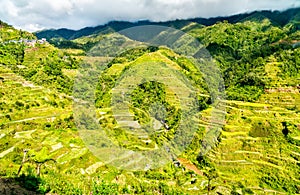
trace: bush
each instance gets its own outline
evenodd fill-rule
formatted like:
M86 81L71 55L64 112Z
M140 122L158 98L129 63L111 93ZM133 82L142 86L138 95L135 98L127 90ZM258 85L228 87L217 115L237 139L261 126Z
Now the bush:
M251 131L249 133L250 136L255 137L267 137L271 135L272 128L271 124L267 121L255 121L252 125Z
M90 194L95 195L111 195L118 194L118 185L116 184L110 184L103 181L99 183L97 182L93 182L92 189L92 193Z
M26 189L32 191L39 193L43 193L42 194L46 193L50 191L50 187L46 184L44 180L43 180L39 177L36 176L32 174L27 175L23 174L21 176L16 179L19 184Z

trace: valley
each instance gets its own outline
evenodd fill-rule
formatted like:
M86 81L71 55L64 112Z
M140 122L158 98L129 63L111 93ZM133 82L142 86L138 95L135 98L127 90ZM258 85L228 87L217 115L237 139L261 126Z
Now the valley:
M92 32L72 31L66 36L56 36L62 31L40 32L36 35L15 29L11 26L1 22L0 33L0 176L0 194L7 193L5 185L12 186L24 194L183 194L300 194L300 71L300 48L292 44L300 40L298 13L294 9L281 13L287 19L283 22L277 13L264 12L226 18L212 19L206 23L200 20L170 22L162 24L180 29L200 41L208 51L223 76L226 98L219 101L226 108L215 112L224 114L225 121L213 118L215 104L211 102L212 97L204 75L198 72L196 66L191 59L164 46L155 47L145 46L137 47L112 57L97 54L97 42L108 39L108 44L118 44L124 40L135 41L116 35L115 31L135 26L131 23L111 23ZM106 161L98 157L84 137L79 127L87 130L95 128L93 124L101 127L111 142L100 140L98 144L115 144L130 151L152 152L162 148L175 137L178 127L183 124L186 129L193 125L197 125L191 141L179 155L174 157L163 166L142 170L127 170L134 166L130 163L131 153L124 153L111 161ZM196 111L187 112L192 120L181 121L185 107L181 105L185 100L190 104L188 87L182 87L189 82L197 101ZM132 70L142 75L144 70L150 75L165 75L164 79L170 86L156 80L139 83L131 74L123 75L128 70ZM131 90L128 97L123 94L128 110L121 108L118 92L124 88L129 89L132 84L138 85ZM43 38L47 36L49 42L41 44L37 43L33 46L9 41L24 39L33 40ZM186 79L180 83L178 77L171 77L168 71L156 71L163 66L183 74ZM88 79L96 78L94 89L90 94L88 82L79 80L81 75ZM96 75L81 70L86 67L97 68L101 75ZM94 112L84 107L90 101L94 104ZM95 123L90 122L90 114L97 119ZM142 158L136 160L137 164L144 163ZM212 126L217 127L215 132L210 132ZM113 164L118 164L125 169L120 169Z

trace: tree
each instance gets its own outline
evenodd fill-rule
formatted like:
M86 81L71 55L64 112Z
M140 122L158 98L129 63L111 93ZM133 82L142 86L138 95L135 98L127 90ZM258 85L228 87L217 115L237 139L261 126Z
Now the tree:
M50 157L48 149L45 147L44 147L38 152L36 152L32 150L26 149L24 149L23 154L23 159L18 171L17 175L19 176L20 173L24 164L28 162L34 162L36 165L36 175L39 176L40 174L42 165L43 165L47 162L51 161L56 162L55 160ZM28 157L27 159L27 155L28 153Z
M207 167L206 167L203 172L205 177L207 178L208 182L207 188L208 194L209 195L211 190L212 190L216 187L214 185L214 188L211 184L212 181L219 177L219 176L215 168Z

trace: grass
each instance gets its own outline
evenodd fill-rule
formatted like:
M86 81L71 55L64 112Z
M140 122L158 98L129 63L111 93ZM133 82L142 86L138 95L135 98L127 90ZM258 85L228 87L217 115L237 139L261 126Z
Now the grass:
M0 173L6 177L15 177L21 162L24 149L29 149L31 154L39 154L43 147L47 149L46 155L56 161L56 163L50 162L45 163L41 169L41 178L43 182L39 184L41 188L45 183L53 193L71 194L82 193L86 194L93 190L93 181L100 181L105 180L110 183L116 180L116 177L125 177L126 183L118 181L118 185L120 189L126 189L132 185L131 192L142 193L142 188L154 189L159 189L156 176L151 179L145 179L144 173L140 175L130 172L119 173L115 168L105 165L89 152L79 136L72 119L72 102L69 97L54 90L50 90L43 87L29 87L21 85L26 81L24 79L16 75L5 67L0 66L0 76L4 78L4 82L0 84L1 91L4 95L1 99L2 104L1 108L3 112L0 119L1 131L0 129L1 139L0 162L2 166L0 168ZM36 169L36 163L25 163L21 173L27 174ZM98 115L107 118L111 118L111 108L103 108L97 110ZM142 150L147 150L150 148L133 142L129 145L133 147L138 147ZM185 178L185 171L179 171L179 177ZM159 173L162 170L152 170L151 174ZM174 178L170 177L166 182L173 182ZM178 189L193 187L190 184ZM175 183L174 188L179 188ZM26 110L26 105L30 105ZM186 178L182 180L186 183ZM10 118L5 117L9 114Z
M254 103L230 101L227 102L227 117L226 124L222 133L222 140L218 147L213 150L209 155L220 171L221 177L225 180L235 181L236 183L241 182L246 186L251 188L254 192L258 193L262 192L254 187L259 185L260 178L256 175L265 174L259 170L263 168L271 170L274 172L284 171L284 175L292 175L297 178L298 180L291 182L291 185L299 186L298 179L295 163L293 155L294 152L299 153L299 148L295 151L288 148L294 144L288 143L281 132L282 128L279 124L286 121L291 121L291 123L296 125L300 123L299 112L298 114L286 108L286 106L280 107L280 105L284 105L284 101L279 104L275 103L265 104L259 103L265 101L269 98L280 95L282 93L264 94L258 103ZM272 131L277 134L275 138L265 138L267 137L252 138L249 134L252 128L252 127L248 124L255 120L269 120L272 124L276 126L273 130L269 129L271 135ZM290 132L292 134L298 134L300 130L295 127L291 127ZM293 98L299 98L300 94L293 94ZM277 107L270 106L272 105Z
M0 65L0 77L4 78L4 82L0 83L1 94L0 133L0 175L7 177L15 177L22 160L23 150L29 148L31 157L41 155L44 150L46 156L54 159L56 163L50 162L45 163L42 167L41 177L51 190L51 193L66 194L88 194L92 191L102 192L110 188L115 189L114 182L120 193L137 194L170 194L171 189L190 194L203 194L207 192L207 177L203 174L206 166L215 167L218 177L211 183L216 187L215 191L225 194L235 191L246 194L245 190L251 189L253 193L259 194L264 193L298 193L300 186L299 170L300 152L299 142L300 138L300 102L300 94L296 91L283 90L287 84L277 78L279 64L271 57L265 67L266 77L272 81L269 87L278 89L272 92L263 94L256 102L226 101L226 123L214 147L208 152L205 166L195 159L200 152L203 136L208 130L211 120L212 108L205 109L198 115L202 117L194 121L200 123L200 127L191 143L181 155L175 158L182 164L177 167L172 161L160 168L144 172L119 170L99 160L89 151L80 137L74 122L71 97L65 95L47 87L36 86L13 73L10 69ZM143 55L131 62L120 64L113 64L105 73L109 76L118 76L129 66L138 69L140 64L148 64L148 74L165 74L165 80L176 87L166 90L166 101L176 108L180 108L180 99L174 94L185 96L190 93L182 84L178 84L177 80L171 77L168 72L154 70L160 65L184 72L180 65L166 56L179 57L167 49L160 48L157 52ZM108 134L116 137L114 141L129 149L142 151L155 150L161 147L154 139L138 139L136 135L121 130L119 124L115 121L112 107L107 106L96 110L97 116ZM46 47L40 47L38 52L32 49L26 49L25 66L37 66L47 53L56 48ZM27 162L21 173L33 175L37 165L33 162ZM109 59L104 57L86 57L86 61L93 64ZM71 78L76 76L77 70L63 69L63 74ZM82 51L76 50L68 50L64 52L74 55L80 55ZM146 111L137 109L136 111L150 118L150 122L154 121ZM135 78L128 78L123 87L135 82ZM167 131L162 126L157 125L162 133ZM130 158L129 154L124 154L123 159ZM133 166L130 164L122 164L122 166ZM130 112L131 117L136 113ZM213 123L222 123L219 120Z

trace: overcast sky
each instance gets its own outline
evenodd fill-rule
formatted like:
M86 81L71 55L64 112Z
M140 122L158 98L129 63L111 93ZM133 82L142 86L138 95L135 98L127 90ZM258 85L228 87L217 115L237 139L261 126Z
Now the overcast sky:
M0 20L4 21L16 27L31 31L35 31L43 29L56 28L62 28L79 29L88 26L94 26L106 23L113 20L120 20L133 21L142 20L163 21L177 19L183 19L197 17L207 17L224 16L256 10L283 10L288 8L300 6L300 0L0 0Z

